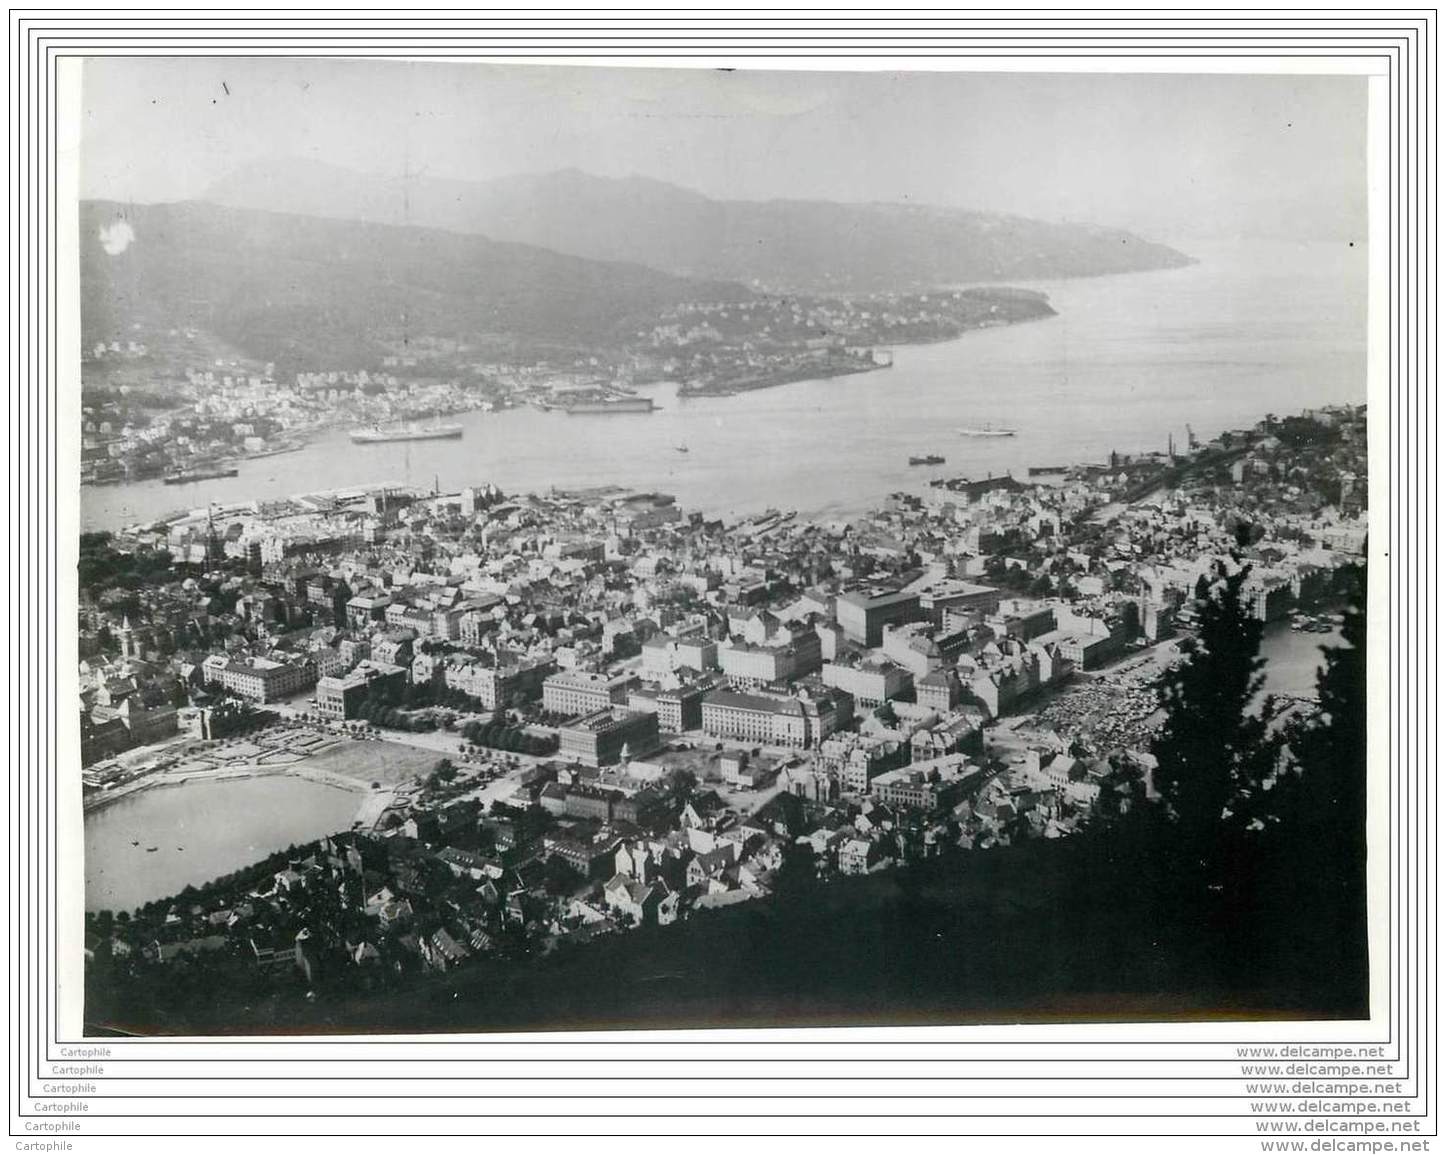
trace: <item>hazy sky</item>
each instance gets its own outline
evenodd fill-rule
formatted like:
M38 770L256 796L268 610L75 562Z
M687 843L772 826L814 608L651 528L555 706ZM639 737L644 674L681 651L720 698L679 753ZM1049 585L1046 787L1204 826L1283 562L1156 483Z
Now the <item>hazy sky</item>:
M1161 240L1244 235L1352 239L1365 232L1366 81L1348 77L780 72L351 62L292 59L102 59L85 64L82 196L146 202L191 198L235 166L266 157L302 156L379 174L417 171L470 180L574 166L604 176L647 175L722 198L914 201L1123 226Z

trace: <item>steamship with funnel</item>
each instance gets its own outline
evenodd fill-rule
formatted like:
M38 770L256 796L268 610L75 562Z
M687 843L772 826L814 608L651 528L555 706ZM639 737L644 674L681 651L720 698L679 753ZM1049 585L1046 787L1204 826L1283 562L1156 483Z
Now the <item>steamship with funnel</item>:
M1012 437L1016 436L1017 430L1010 428L998 428L990 424L986 424L981 427L960 427L956 430L961 436L981 438L993 438Z
M460 439L463 434L463 426L456 424L434 424L424 425L413 424L386 428L378 426L350 431L351 442L362 444L443 439Z

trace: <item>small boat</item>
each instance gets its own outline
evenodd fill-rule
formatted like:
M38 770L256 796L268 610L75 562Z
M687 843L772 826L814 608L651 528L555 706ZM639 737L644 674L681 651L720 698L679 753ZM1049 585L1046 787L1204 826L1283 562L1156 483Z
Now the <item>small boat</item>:
M982 427L958 427L957 432L961 435L971 437L1014 437L1017 431L1013 429L1001 428L997 429L987 424Z
M679 445L675 447L675 451L681 454L685 454L689 453L689 448L685 445Z
M909 461L910 466L931 465L937 465L946 463L944 456L930 454L921 456L910 456Z
M153 846L146 848L146 853L153 853L158 851L158 847Z
M139 846L139 841L137 840L132 840L131 845L134 846Z

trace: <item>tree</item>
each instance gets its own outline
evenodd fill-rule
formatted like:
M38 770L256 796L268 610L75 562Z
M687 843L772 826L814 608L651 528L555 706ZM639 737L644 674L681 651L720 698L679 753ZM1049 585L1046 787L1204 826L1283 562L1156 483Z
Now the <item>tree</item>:
M1100 782L1101 792L1094 806L1094 814L1100 825L1107 827L1139 812L1147 801L1147 795L1144 774L1133 761L1116 761L1112 759L1110 773Z
M1273 724L1279 711L1270 697L1257 706L1263 686L1263 661L1259 653L1264 624L1247 611L1242 591L1250 570L1246 566L1229 573L1219 570L1206 598L1199 603L1199 636L1182 644L1184 660L1165 673L1159 688L1159 700L1167 715L1152 748L1158 763L1154 781L1175 827L1182 863L1188 872L1202 871L1209 886L1223 886L1233 845L1260 816L1261 797L1276 773L1284 740Z
M559 855L553 854L547 858L544 864L543 875L544 886L550 894L557 896L569 894L575 891L584 880L581 874L566 860Z
M669 812L679 810L690 801L697 789L698 779L694 772L685 768L678 768L669 773L663 783L662 796Z
M1321 714L1292 735L1292 744L1300 763L1300 796L1306 808L1305 821L1319 832L1328 833L1342 851L1364 858L1366 805L1366 623L1363 590L1358 586L1343 614L1342 645L1323 649L1325 660L1317 681Z
M1306 893L1291 895L1295 905L1309 908L1324 950L1335 951L1338 959L1333 965L1348 996L1354 982L1363 990L1368 974L1366 884L1367 844L1367 720L1366 623L1363 582L1359 581L1343 614L1342 645L1324 648L1325 661L1317 680L1320 714L1294 727L1289 739L1298 764L1296 773L1284 780L1280 807L1287 841L1281 857Z
M780 899L786 902L807 899L817 888L819 883L817 859L812 847L806 843L788 841L781 845L781 860L775 884L775 890Z

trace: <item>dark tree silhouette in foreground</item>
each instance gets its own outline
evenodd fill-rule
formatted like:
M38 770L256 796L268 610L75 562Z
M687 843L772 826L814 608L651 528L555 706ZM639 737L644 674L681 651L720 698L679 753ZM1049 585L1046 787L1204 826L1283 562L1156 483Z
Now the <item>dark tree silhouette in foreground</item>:
M1330 843L1334 853L1364 863L1366 848L1366 768L1367 748L1366 625L1362 591L1358 588L1343 613L1342 644L1324 648L1325 661L1317 680L1321 714L1296 730L1291 741L1301 766L1294 788L1297 820L1314 831L1316 837Z
M1281 881L1277 894L1278 916L1287 919L1292 910L1310 910L1311 922L1298 950L1308 957L1301 963L1335 974L1344 1000L1353 991L1365 991L1368 975L1366 876L1367 866L1367 697L1365 588L1363 572L1355 582L1343 617L1341 645L1324 648L1325 662L1316 682L1321 713L1293 727L1289 738L1298 769L1281 783L1279 810L1284 828L1275 869Z
M1345 613L1344 646L1328 650L1319 681L1321 713L1292 723L1278 703L1263 695L1262 626L1247 606L1248 569L1218 570L1199 604L1200 634L1184 645L1185 659L1163 677L1159 693L1167 717L1154 744L1156 803L1132 807L1107 830L1114 869L1135 880L1140 893L1171 933L1178 953L1202 980L1235 991L1267 989L1311 1012L1352 1017L1368 1014L1365 885L1365 632L1358 602Z
M1280 710L1273 698L1261 696L1264 680L1260 645L1265 624L1249 612L1244 592L1250 569L1242 566L1232 572L1218 571L1204 598L1198 602L1199 634L1181 644L1184 659L1163 675L1158 696L1167 716L1152 748L1158 765L1153 779L1174 827L1181 867L1217 891L1231 882L1230 872L1242 841L1265 824L1264 800L1279 767L1285 739L1276 723Z

